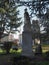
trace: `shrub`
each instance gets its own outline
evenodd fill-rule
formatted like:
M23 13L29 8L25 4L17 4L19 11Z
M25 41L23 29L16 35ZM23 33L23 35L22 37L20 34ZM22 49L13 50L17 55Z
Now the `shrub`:
M12 46L12 42L4 42L4 50L5 48L7 55L9 53L10 49Z
M35 55L42 55L42 48L40 44L38 44L35 50Z
M45 53L45 60L49 60L49 51L48 51L46 52Z

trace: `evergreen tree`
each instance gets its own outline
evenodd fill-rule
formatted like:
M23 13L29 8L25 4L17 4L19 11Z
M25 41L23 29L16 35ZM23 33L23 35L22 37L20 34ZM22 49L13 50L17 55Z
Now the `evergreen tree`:
M14 1L10 2L8 1L10 0L3 0L5 1L0 0L0 6L1 4L0 9L0 39L1 39L4 33L4 30L9 36L10 33L14 33L19 30L16 29L21 25L22 22L20 22L20 19L22 19L18 17L19 13L19 11L17 9L18 5L17 7ZM13 42L7 42L9 41L5 42L4 43L4 48L6 51L8 55L10 49L12 45L11 43Z
M17 31L17 29L21 24L23 22L20 22L20 19L22 19L18 17L19 13L19 11L17 9L18 5L17 7L14 1L9 3L9 0L5 0L3 1L1 0L0 3L1 7L0 8L0 28L4 28L3 29L2 32L6 31L9 35L9 33L15 33L13 32ZM1 35L0 37L2 37ZM2 25L1 26L1 24L2 24ZM1 30L2 29L0 29L0 30Z

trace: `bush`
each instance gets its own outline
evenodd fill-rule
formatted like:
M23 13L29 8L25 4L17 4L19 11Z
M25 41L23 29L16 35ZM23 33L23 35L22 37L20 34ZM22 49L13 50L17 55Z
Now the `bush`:
M7 55L9 53L10 49L12 46L12 42L4 42L4 50L5 48Z
M49 60L49 51L48 51L46 52L45 53L45 60Z
M40 44L38 44L35 50L35 55L42 55L42 48Z
M47 57L49 57L49 51L47 51L46 54Z

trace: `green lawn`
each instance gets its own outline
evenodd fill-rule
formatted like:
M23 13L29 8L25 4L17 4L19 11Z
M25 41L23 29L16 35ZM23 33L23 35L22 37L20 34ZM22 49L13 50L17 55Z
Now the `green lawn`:
M49 62L47 61L40 62L42 61L38 62L36 62L33 64L38 65L49 65Z
M34 60L32 60L31 61L25 58L25 59L21 59L21 60L20 59L18 60L18 62L14 62L17 63L17 65L22 65L23 64L23 65L49 65L49 61L34 61ZM7 59L9 57L10 58L10 57L14 57L15 56L16 58L18 57L19 59L22 49L19 49L17 51L15 50L10 49L10 53L13 53L8 55L4 55L2 56L2 55L0 55L3 61L4 61L5 58L4 57L7 56ZM42 46L42 50L44 54L46 51L49 51L49 46ZM2 53L6 53L6 51L5 50L0 49L0 54ZM13 54L14 53L14 54ZM3 57L3 58L2 57ZM13 61L12 61L13 62Z
M49 45L42 45L42 52L44 53L48 51L49 51ZM10 53L21 53L22 49L18 49L17 51L15 50L10 49ZM6 51L1 49L0 47L0 53L6 53Z
M42 45L42 49L43 53L49 51L49 45L48 44L46 45Z
M46 45L42 45L42 52L44 53L48 51L49 51L49 45L48 44ZM35 51L36 46L33 47L34 51Z
M21 53L22 49L18 49L17 51L15 50L10 49L10 53L14 52L17 53Z

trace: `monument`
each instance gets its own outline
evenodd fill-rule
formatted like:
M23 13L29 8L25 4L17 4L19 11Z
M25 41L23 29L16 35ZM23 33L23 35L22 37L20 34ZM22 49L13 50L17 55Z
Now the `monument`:
M23 28L22 39L22 55L25 56L29 56L27 57L33 56L32 48L33 50L32 46L33 42L32 44L32 35L31 24L29 15L27 11L27 9L25 9L24 16L24 28L23 26L24 30Z

